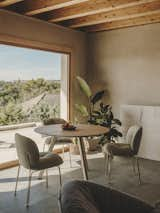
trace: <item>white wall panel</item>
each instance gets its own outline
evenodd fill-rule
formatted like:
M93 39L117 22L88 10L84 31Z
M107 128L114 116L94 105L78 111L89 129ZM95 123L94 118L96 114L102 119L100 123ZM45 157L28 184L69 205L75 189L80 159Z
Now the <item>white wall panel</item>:
M127 105L122 105L120 108L120 118L122 122L122 130L125 140L125 136L127 131L129 127L135 124L140 124L143 128L143 132L141 144L139 152L139 156L148 159L156 160L160 160L160 107L156 106L147 106Z

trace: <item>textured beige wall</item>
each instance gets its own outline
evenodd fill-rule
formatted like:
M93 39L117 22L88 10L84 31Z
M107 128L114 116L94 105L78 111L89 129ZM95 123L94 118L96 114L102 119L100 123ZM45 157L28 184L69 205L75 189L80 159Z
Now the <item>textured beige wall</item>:
M0 34L6 34L11 36L15 36L21 38L27 39L27 40L43 42L48 44L62 46L66 46L71 48L73 53L72 56L72 72L73 70L75 76L80 75L85 76L86 70L86 66L87 44L87 35L84 33L67 29L66 28L57 26L53 24L49 24L46 22L23 16L2 10L0 10ZM73 100L77 101L76 98L80 96L76 95L78 94L78 90L77 86L74 81L72 81L73 89ZM73 107L74 103L72 103Z
M104 98L112 104L115 112L119 114L120 105L123 104L150 105L160 105L160 22L159 24L155 24L112 31L90 34L89 39L90 42L89 47L90 55L88 69L90 71L88 74L88 79L93 88L93 90L100 89L104 87L108 89L110 97Z

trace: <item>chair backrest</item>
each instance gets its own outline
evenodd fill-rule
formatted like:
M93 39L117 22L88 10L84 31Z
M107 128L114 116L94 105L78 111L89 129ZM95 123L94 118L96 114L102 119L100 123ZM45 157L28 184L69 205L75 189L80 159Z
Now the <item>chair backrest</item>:
M25 168L29 169L33 169L37 164L39 160L39 151L37 146L34 141L33 141L29 138L21 135L17 133L15 134L16 148L18 157L20 165L21 165Z
M60 118L50 118L43 121L44 126L45 125L49 125L58 124L65 124L66 122L64 119Z
M137 125L133 125L135 126L131 126L128 130L126 137L126 142L129 143L134 154L137 154L139 149L142 136L142 127Z

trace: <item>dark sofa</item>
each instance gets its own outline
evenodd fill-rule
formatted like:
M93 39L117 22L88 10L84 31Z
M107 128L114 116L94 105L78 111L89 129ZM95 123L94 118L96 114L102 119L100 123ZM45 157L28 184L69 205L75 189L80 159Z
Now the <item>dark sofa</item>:
M120 192L116 190L109 188L93 183L85 181L71 181L63 186L63 187L60 194L60 200L61 212L64 213L118 213L160 213L160 209L157 209L150 205L136 198L125 193Z

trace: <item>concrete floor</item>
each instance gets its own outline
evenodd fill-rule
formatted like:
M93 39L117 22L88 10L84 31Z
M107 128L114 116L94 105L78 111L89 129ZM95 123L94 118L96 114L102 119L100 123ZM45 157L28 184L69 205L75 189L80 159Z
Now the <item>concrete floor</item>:
M27 175L26 170L22 170L19 184L18 189L17 197L14 197L13 193L15 185L15 180L17 169L18 168L14 168L6 170L0 172L0 213L40 213L58 213L57 197L58 183L58 172L56 168L49 170L49 186L48 190L45 186L45 180L37 180L38 173L35 173L33 177L31 192L31 199L30 206L28 210L26 209L25 204L27 185ZM152 204L153 204L158 200L160 200L160 162L151 161L142 159L140 162L141 164L141 171L143 184L140 187L138 184L138 178L134 174L129 159L119 158L114 158L113 162L112 173L112 183L109 185L112 187L136 196ZM104 175L104 162L103 155L100 153L96 154L92 154L88 155L89 170L89 179L94 182L108 186L107 178ZM68 152L65 155L65 161L64 165L62 165L63 183L75 179L82 179L82 174L79 160L79 156L72 155L73 168L69 168L68 156Z

